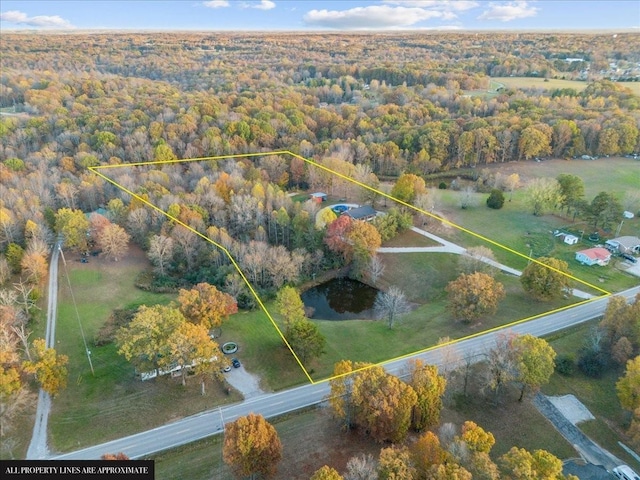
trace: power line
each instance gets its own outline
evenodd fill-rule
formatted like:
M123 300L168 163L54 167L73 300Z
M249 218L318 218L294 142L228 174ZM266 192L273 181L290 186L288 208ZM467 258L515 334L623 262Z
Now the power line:
M70 292L77 318L83 342L90 367L93 376L95 376L91 358L91 353L88 348L84 332L80 318L74 294L71 285L70 278L68 273L66 261L62 249L59 245L59 250L62 257L66 276Z

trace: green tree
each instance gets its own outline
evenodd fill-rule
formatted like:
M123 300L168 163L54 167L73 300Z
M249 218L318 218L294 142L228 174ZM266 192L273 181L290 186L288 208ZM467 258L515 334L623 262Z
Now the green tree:
M489 208L496 209L500 209L503 207L505 199L504 195L502 191L498 189L492 189L488 198L487 199L486 203Z
M6 252L5 257L7 261L12 273L17 274L21 272L22 265L22 261L25 253L23 248L19 245L15 243L9 243Z
M278 464L282 456L282 446L275 428L260 415L251 413L225 426L223 453L224 462L229 466L237 478L256 478L260 475L264 478L271 478L275 475Z
M294 320L287 330L286 337L291 347L304 365L312 359L321 355L324 351L326 341L316 324L305 318Z
M516 380L522 385L519 401L522 401L526 389L537 391L540 387L548 382L555 369L555 361L556 353L553 349L544 339L535 337L529 334L516 337L514 341L514 346L516 350L517 374Z
M536 299L544 301L549 301L560 297L565 294L570 284L568 264L564 261L550 257L540 257L537 261L531 262L524 270L520 278L521 284L526 292Z
M419 431L432 426L438 425L440 420L440 414L443 406L442 399L446 386L446 379L438 374L438 367L425 364L421 359L409 360L409 372L410 378L409 382L416 393L417 399L412 412L412 428Z
M606 192L600 192L593 199L587 211L587 215L593 226L595 228L599 226L603 229L608 229L622 219L623 208L619 200L612 195Z
M33 374L43 390L53 396L66 387L67 378L68 372L66 366L68 359L67 355L58 354L55 349L46 347L46 343L44 339L36 339L33 343L33 352L30 358L23 363L23 370L27 373Z
M563 198L561 204L563 209L566 208L568 214L570 209L576 207L579 201L583 199L585 194L585 187L582 178L571 174L560 174L556 179L560 187L560 192Z
M448 295L448 307L454 317L468 323L478 319L485 315L495 313L499 303L505 296L504 286L495 280L489 275L479 272L475 272L471 274L462 274L455 280L449 283L446 288Z
M63 208L58 210L55 216L55 228L57 233L63 235L65 240L65 246L77 250L86 252L88 248L87 244L89 228L89 221L81 210L74 210L67 208Z

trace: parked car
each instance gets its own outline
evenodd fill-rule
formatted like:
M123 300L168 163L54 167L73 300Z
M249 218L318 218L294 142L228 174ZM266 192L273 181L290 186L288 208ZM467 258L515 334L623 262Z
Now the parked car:
M636 264L638 260L633 256L629 254L625 253L622 253L621 256L626 260L633 264Z
M625 480L640 480L640 476L633 471L629 466L625 465L621 465L614 468L613 473L618 479Z
M239 368L241 367L241 363L240 362L237 358L233 358L232 361L231 361L234 368Z
M226 365L223 369L224 372L228 372L231 371L231 365Z

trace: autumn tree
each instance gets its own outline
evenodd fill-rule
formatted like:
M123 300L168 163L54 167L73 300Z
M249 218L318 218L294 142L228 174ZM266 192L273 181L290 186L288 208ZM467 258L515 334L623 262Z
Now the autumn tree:
M413 388L417 395L417 399L412 411L412 428L418 431L438 424L440 420L440 413L443 407L442 398L444 394L446 386L446 380L438 374L438 367L425 364L421 359L414 359L409 361L409 383Z
M334 469L326 465L315 472L310 478L310 480L344 480L342 476Z
M282 456L282 446L275 428L260 415L251 413L225 426L223 453L224 462L229 466L237 478L254 477L259 475L266 479L275 476L278 464Z
M204 378L207 373L211 374L218 371L225 365L217 343L209 337L207 328L201 324L196 324L186 321L178 326L168 340L168 346L170 358L177 366L181 367L180 373L183 387L186 383L188 370L192 369L200 375L202 394L205 395L205 385Z
M524 270L520 278L521 285L527 293L538 300L549 301L560 297L566 293L570 284L568 265L565 261L550 257L540 257L536 261L532 261Z
M33 352L28 360L24 362L23 367L24 371L34 375L41 388L53 396L66 387L67 377L68 373L66 365L68 361L67 355L58 354L55 349L46 347L46 343L44 339L37 339L33 341Z
M623 408L632 412L640 408L640 356L638 356L627 362L624 376L620 378L616 384L616 388L619 400Z
M57 233L63 235L65 242L65 246L74 249L81 251L87 251L87 234L89 231L89 221L81 210L74 210L67 208L63 208L58 210L55 216L55 228Z
M410 305L405 295L398 287L392 286L386 291L379 291L374 302L374 310L378 318L384 319L391 330L398 319L398 318L410 311Z
M343 360L336 363L334 366L333 374L329 382L330 388L330 393L327 399L331 408L334 417L341 420L345 429L349 429L356 425L353 414L352 389L354 377L351 373L355 370L364 366L364 364L356 365L350 360Z
M346 235L347 241L352 248L353 268L357 276L362 275L370 261L381 244L381 238L379 233L375 226L368 222L364 221L353 221Z
M380 442L387 441L397 442L404 439L411 424L411 416L413 407L418 399L412 387L406 384L394 376L386 373L382 367L374 366L363 370L354 375L351 398L354 408L356 424L369 434L373 439Z
M400 176L394 185L391 191L391 196L406 203L411 204L415 199L417 195L426 193L426 186L424 180L416 175L408 173L405 173Z
M237 301L230 295L220 291L214 286L207 283L199 283L190 290L180 289L178 297L179 309L188 321L202 325L208 330L219 327L228 316L237 312Z
M120 226L111 222L103 228L97 237L97 244L103 255L112 258L116 261L126 253L128 249L130 237L128 233Z
M330 250L341 255L348 263L351 259L353 248L348 239L347 235L351 227L353 220L348 216L342 215L328 225L324 240Z
M612 296L608 302L603 319L598 325L605 333L606 346L615 360L622 359L619 363L624 364L630 359L640 342L640 324L637 319L640 318L640 295L637 295L633 303L629 304L623 296Z
M116 343L118 347L118 353L122 355L136 367L141 372L151 369L166 368L171 364L171 352L170 339L178 327L185 322L185 318L178 308L160 305L141 306L129 324L119 329L116 333Z
M46 257L40 253L36 252L26 252L21 261L22 272L25 276L28 282L34 285L42 285L47 278L48 268Z
M562 204L564 199L560 185L556 179L548 178L536 178L530 182L527 188L526 193L527 202L531 207L533 215L540 216Z
M378 462L378 480L411 480L416 478L416 469L412 466L411 455L407 447L390 446L381 450Z
M494 280L491 276L478 272L470 274L464 274L448 284L445 290L448 292L448 307L455 318L460 318L464 323L469 323L480 318L485 315L495 313L499 303L505 296L504 288L502 284Z
M514 446L506 453L500 457L500 461L503 471L510 479L517 480L536 480L540 479L557 480L564 480L565 478L562 472L563 465L561 460L545 450L536 450L532 453L524 449Z
M460 437L472 451L484 453L488 454L495 443L495 439L492 433L484 430L473 421L465 421L461 429L461 435Z
M119 452L115 454L111 453L106 453L102 455L101 455L100 459L103 460L130 460L130 459L127 455L122 452Z
M276 307L279 314L283 317L285 328L285 336L293 324L298 321L306 319L304 308L304 304L297 290L294 287L286 286L279 290L276 296Z
M526 389L536 392L540 387L548 382L555 369L555 361L556 353L553 349L544 339L535 337L530 334L524 334L516 337L513 343L516 353L517 376L516 379L522 386L519 401L522 401Z
M432 431L426 431L411 445L410 449L413 462L417 472L417 478L427 478L432 467L442 464L447 458L447 453L441 446L439 439Z

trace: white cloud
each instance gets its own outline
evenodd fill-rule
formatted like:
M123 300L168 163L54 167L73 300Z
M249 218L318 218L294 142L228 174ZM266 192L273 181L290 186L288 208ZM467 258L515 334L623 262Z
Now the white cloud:
M0 14L0 21L5 22L19 26L26 26L40 28L44 28L67 29L74 28L70 22L57 15L51 16L43 16L45 15L29 17L26 13L20 11L12 10Z
M498 20L504 22L512 21L512 20L529 17L536 16L539 8L529 6L526 1L516 1L514 2L501 3L493 2L489 2L489 9L485 11L477 18L481 20Z
M383 3L391 4L409 7L425 8L449 11L462 11L471 9L479 6L478 1L464 0L383 0Z
M228 0L209 0L209 1L202 2L204 6L210 8L222 8L230 6Z
M242 8L252 8L262 10L270 10L276 7L275 1L267 0L261 0L258 3L254 2L240 2L239 5Z
M433 18L443 18L443 12L421 8L411 7L381 5L377 6L359 7L341 11L335 10L312 10L304 15L303 20L308 25L338 29L356 30L379 29L397 29L409 27L421 21Z

